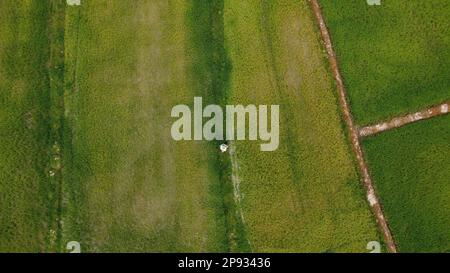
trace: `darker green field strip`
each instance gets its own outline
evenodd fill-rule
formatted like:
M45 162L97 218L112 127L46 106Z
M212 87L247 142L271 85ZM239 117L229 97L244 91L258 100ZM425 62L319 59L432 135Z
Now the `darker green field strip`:
M229 78L231 70L231 65L225 49L224 38L223 11L224 0L217 0L206 2L199 0L194 0L188 12L188 24L191 30L191 45L188 50L188 55L195 56L191 65L189 74L191 79L195 96L202 96L204 104L214 104L219 105L224 109L228 100ZM210 166L211 172L217 173L217 180L213 182L211 187L214 195L218 197L221 201L217 203L217 213L219 218L223 216L226 238L224 245L224 250L228 252L246 252L250 251L245 232L245 227L240 218L238 205L233 196L232 167L228 154L221 154L217 153L219 145L224 142L216 141L210 142Z
M443 116L413 124L375 136L365 139L363 144L376 187L382 203L392 231L398 245L400 252L450 252L450 235L449 231L450 221L449 215L450 211L450 186L449 182L450 172L450 152L449 148L450 138L450 116Z
M61 84L63 76L63 59L56 52L63 50L60 24L64 16L60 8L62 1L15 1L1 0L0 21L1 26L0 37L1 42L0 49L0 101L2 106L0 112L0 148L2 152L0 156L0 252L31 252L58 251L58 218L59 183L57 177L50 178L51 171L60 168L59 157L51 148L58 137L59 121L62 107L59 103L61 98Z
M445 0L415 1L382 1L381 6L370 6L364 1L342 0L343 1L323 0L321 2L327 25L330 30L335 49L349 96L353 113L358 124L369 124L404 114L417 111L428 105L438 104L450 98L450 49L450 22L447 17L450 12L450 2Z

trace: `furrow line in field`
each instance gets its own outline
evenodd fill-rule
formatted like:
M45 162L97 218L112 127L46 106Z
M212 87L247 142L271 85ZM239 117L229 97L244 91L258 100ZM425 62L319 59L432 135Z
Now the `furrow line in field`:
M343 117L347 125L353 150L357 158L359 170L363 180L363 183L366 189L366 196L372 210L376 217L380 229L382 233L389 252L396 253L397 249L395 242L385 217L371 178L368 169L360 143L359 133L355 125L350 111L350 107L347 98L346 90L340 72L336 56L332 46L331 37L329 33L319 4L317 0L309 0L311 8L319 26L321 34L326 50L328 56L328 60L337 86L339 101L343 113Z
M402 127L409 124L428 119L448 114L449 112L450 101L413 113L408 114L403 116L392 118L391 120L385 121L372 125L365 126L359 129L359 137L365 137L381 133L387 131Z

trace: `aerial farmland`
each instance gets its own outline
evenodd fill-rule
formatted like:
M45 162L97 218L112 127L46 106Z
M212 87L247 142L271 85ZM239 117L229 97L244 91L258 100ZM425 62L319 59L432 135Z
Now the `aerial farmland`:
M96 253L297 253L450 252L450 20L450 2L443 0L418 1L392 0L371 1L361 0L132 0L0 0L0 225L0 252L38 253L71 252Z

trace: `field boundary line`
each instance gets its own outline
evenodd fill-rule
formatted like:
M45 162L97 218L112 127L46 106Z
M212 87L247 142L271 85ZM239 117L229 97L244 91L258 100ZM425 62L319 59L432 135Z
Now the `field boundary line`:
M424 120L430 119L436 117L445 115L449 113L450 101L448 101L441 104L426 108L417 112L393 118L389 120L380 122L376 124L369 125L359 128L359 137L366 137L374 135L405 126L406 125Z
M319 4L317 0L309 0L311 8L319 26L323 42L325 46L328 57L329 64L336 82L338 92L339 102L342 109L344 120L347 125L351 140L352 148L358 161L359 171L362 176L363 183L366 189L366 197L373 212L376 217L377 223L383 235L385 243L389 252L394 253L398 251L393 237L384 214L376 192L374 186L372 179L369 173L368 169L360 143L359 133L355 125L351 114L346 91L339 68L336 56L332 45L331 38L329 33Z

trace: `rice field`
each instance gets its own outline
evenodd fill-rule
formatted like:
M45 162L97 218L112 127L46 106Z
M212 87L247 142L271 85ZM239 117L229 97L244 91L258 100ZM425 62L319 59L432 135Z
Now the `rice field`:
M15 252L24 251L33 252L48 251L54 239L52 231L56 231L56 221L52 220L54 215L56 190L55 184L49 182L47 173L49 166L47 148L50 144L50 114L47 109L50 103L50 83L47 71L47 62L49 55L47 34L49 29L47 22L50 16L50 7L47 3L34 1L20 1L0 0L0 19L0 91L0 151L0 252Z
M375 124L393 117L397 117L445 102L450 98L449 80L450 64L448 56L450 47L448 18L450 7L448 1L382 1L381 6L369 6L363 1L334 1L320 0L330 31L345 83L354 117L358 125ZM446 116L410 125L367 138L363 143L370 171L396 243L400 252L449 252L447 196L448 168L447 159L449 143L448 136L449 120Z
M81 1L80 5L64 0L0 0L0 201L0 252L69 252L68 242L79 242L82 252L204 252L236 253L369 252L366 245L373 240L383 243L367 199L337 96L337 92L319 30L308 1L216 0L141 0L129 1L111 0ZM370 123L448 99L448 42L446 12L450 6L443 2L422 2L384 1L381 7L369 8L353 1L325 1L320 1L334 42L357 125ZM440 117L364 139L363 146L369 167L399 249L404 252L449 252L449 240L445 228L448 224L447 176L448 117ZM274 152L262 152L260 146L264 140L231 140L226 142L229 151L222 153L219 148L226 140L201 140L177 141L172 138L172 108L179 104L194 108L194 97L201 97L204 105L279 105L279 144Z
M404 128L366 139L364 145L369 163L372 168L372 173L400 252L450 252L450 235L448 231L450 207L450 186L448 182L450 176L449 161L450 145L450 116L446 116L410 125Z
M70 7L66 19L67 75L74 75L66 81L66 117L71 129L69 133L71 156L64 184L65 192L63 237L66 241L79 240L85 251L118 252L190 252L227 251L226 214L221 193L225 190L220 180L221 174L216 169L217 154L208 142L189 143L173 141L170 136L171 117L169 112L174 105L192 103L195 95L206 93L199 88L207 85L190 77L197 56L189 56L185 52L194 52L187 40L195 39L187 26L188 15L194 7L182 1L167 3L163 1L97 1L85 3L82 7Z
M272 153L260 153L258 144L250 141L237 142L236 147L242 197L241 206L252 248L257 252L364 252L368 241L379 240L374 219L369 211L341 123L334 87L315 27L313 18L306 3L283 1L271 4L258 1L228 1L225 10L226 43L233 69L231 73L229 99L234 104L279 104L281 109L280 126L280 148Z
M450 22L448 18L450 11L450 2L443 0L435 0L423 1L418 0L406 1L385 0L378 6L370 6L364 1L341 0L337 1L329 0L321 0L320 2L330 31L346 85L354 116L358 124L362 125L375 122L411 112L415 112L429 106L440 103L450 98L450 73Z

